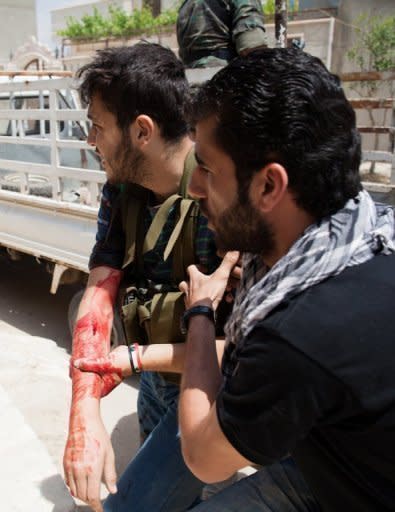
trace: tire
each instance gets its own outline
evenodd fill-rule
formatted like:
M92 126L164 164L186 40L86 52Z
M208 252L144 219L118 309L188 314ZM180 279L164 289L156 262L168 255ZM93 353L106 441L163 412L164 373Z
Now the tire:
M114 317L110 341L111 349L117 346L121 345L126 344L126 338L124 332L122 320L118 311L114 308ZM74 294L74 295L70 301L68 309L68 321L71 337L73 334L74 328L78 311L79 306L83 295L86 289L82 289Z

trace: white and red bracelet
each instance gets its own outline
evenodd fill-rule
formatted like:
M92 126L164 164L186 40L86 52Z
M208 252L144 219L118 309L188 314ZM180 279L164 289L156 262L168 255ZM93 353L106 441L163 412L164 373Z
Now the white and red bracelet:
M133 374L137 374L141 373L142 369L142 365L141 360L139 353L139 344L137 343L133 343L129 345L129 357L132 370Z

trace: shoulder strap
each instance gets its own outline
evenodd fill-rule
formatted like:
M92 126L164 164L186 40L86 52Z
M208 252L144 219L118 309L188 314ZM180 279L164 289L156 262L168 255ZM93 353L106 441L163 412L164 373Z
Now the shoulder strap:
M178 194L174 194L165 200L160 207L156 213L148 230L144 240L143 249L143 253L148 252L154 248L167 220L169 214L171 209L175 203L179 202L181 198Z
M177 283L185 279L187 267L196 261L195 252L195 236L198 213L198 205L194 200L188 197L188 185L193 171L196 166L196 162L193 149L188 153L184 166L184 170L179 189L179 193L171 196L162 204L156 214L144 238L144 230L143 213L149 198L149 191L136 185L130 184L124 187L121 198L122 219L125 236L125 255L122 269L135 261L138 270L143 268L143 255L154 248L166 222L171 208L177 208L177 221L166 246L163 256L165 261L173 253L172 280Z
M196 232L199 209L197 202L188 197L188 186L193 172L197 164L194 154L194 147L189 152L185 161L184 170L179 191L183 199L180 201L179 214L179 219L170 239L165 251L167 255L173 250L173 259L172 278L175 283L179 283L186 278L188 266L196 262L195 243Z
M179 190L179 194L184 198L188 198L188 186L193 172L197 165L197 162L195 158L194 151L193 147L189 152L185 161L183 175L181 181Z
M137 249L139 242L143 237L144 226L143 221L143 211L149 196L149 191L137 185L129 184L123 187L121 198L121 209L123 229L125 237L125 252L124 261L122 267L123 269L136 260L137 266L142 265L142 248Z

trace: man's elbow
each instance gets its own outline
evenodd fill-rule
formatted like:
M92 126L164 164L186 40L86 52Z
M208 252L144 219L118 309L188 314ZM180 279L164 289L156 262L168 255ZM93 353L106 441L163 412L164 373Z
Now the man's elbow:
M234 472L222 466L220 458L219 457L213 460L213 454L210 454L210 450L199 447L196 442L193 447L185 443L182 443L182 453L185 463L191 472L200 480L208 484L219 482L225 480L231 476Z

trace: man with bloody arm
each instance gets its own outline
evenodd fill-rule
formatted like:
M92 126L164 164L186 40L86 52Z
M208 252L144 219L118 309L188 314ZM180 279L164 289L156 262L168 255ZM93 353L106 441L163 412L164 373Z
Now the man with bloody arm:
M108 357L114 307L121 285L127 287L133 285L152 293L152 298L161 289L167 306L174 305L171 297L179 295L183 305L183 298L173 273L178 260L174 253L177 247L182 254L182 264L189 259L211 273L219 263L212 234L207 227L207 220L199 214L196 203L179 193L181 189L193 151L183 110L188 94L188 86L182 64L171 51L155 44L140 43L132 47L114 48L100 52L94 60L79 71L81 96L89 106L88 115L92 124L87 141L100 153L108 179L104 187L98 222L97 242L92 252L88 284L80 305L74 330L71 368L73 388L68 437L64 457L65 479L72 494L89 504L95 512L103 511L99 493L102 478L111 494L104 504L104 511L137 511L144 512L185 510L199 497L204 484L191 473L183 461L178 433L177 410L179 386L160 372L182 372L184 348L179 328L179 318L175 314L177 340L170 339L153 353L148 346L134 344L140 339L130 338L131 350L124 346L129 374L133 362L135 371L148 370L141 373L138 410L142 434L149 437L117 484L111 443L100 416L100 398L109 393L127 373L119 363L105 367L110 370L101 376L92 372L81 372L72 362L80 358L96 359ZM125 296L124 308L135 301L134 291ZM155 222L161 226L156 231L151 229ZM173 238L173 249L165 254ZM189 246L182 240L188 234Z
M359 182L360 138L355 125L355 115L336 76L330 74L319 60L295 49L266 49L235 60L204 85L195 99L194 113L197 168L190 184L191 195L198 197L215 233L219 249L243 251L242 278L231 317L226 328L226 346L220 373L215 352L214 312L221 298L236 257L230 254L212 276L203 275L195 266L189 269L189 282L181 285L186 295L187 350L181 390L179 420L184 459L196 476L207 482L223 479L252 460L266 467L291 453L310 490L310 499L305 502L306 486L302 481L269 481L261 471L223 491L229 497L227 511L281 511L370 512L395 510L395 408L394 314L395 272L394 211L390 206L375 204ZM218 495L194 509L200 512L223 512ZM255 496L253 507L243 507L239 497Z

